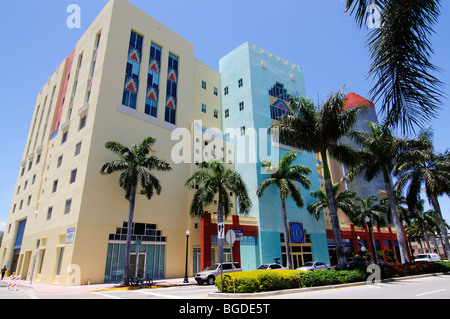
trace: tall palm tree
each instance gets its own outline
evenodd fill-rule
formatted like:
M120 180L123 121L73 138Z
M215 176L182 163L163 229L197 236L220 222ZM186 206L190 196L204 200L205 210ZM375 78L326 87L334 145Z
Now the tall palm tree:
M350 137L362 147L358 150L359 158L359 163L348 173L347 178L351 178L358 173L362 173L366 180L370 181L381 173L383 174L386 192L388 197L392 220L395 227L400 250L401 262L405 263L409 262L406 243L403 234L403 227L398 213L393 189L391 181L390 174L394 167L394 159L407 147L408 142L402 139L394 137L387 126L382 126L378 124L366 121L370 129L369 131L354 131L350 132Z
M269 130L279 134L280 139L289 142L290 145L297 148L320 154L323 162L324 179L333 231L336 244L336 252L339 265L344 265L346 261L345 259L344 248L340 229L328 160L328 156L335 158L348 166L353 163L354 157L353 151L350 147L340 144L338 139L347 134L355 122L358 114L365 109L362 107L354 108L344 111L344 104L345 96L341 90L338 93L330 94L320 108L314 105L309 99L302 97L289 97L288 100L292 114L286 115L281 117L279 123L274 124Z
M443 237L447 257L450 257L450 246L444 219L443 219L438 199L439 196L444 195L450 196L450 151L441 154L434 151L432 140L432 130L422 130L418 137L415 147L401 154L398 159L393 173L398 179L396 186L397 191L402 192L406 187L406 197L408 206L415 207L420 200L420 193L424 186L429 201L433 207L439 223L441 233Z
M163 160L158 159L156 156L149 156L150 151L156 140L151 137L147 137L138 145L134 144L129 148L116 141L108 141L104 147L119 156L119 159L103 164L99 172L103 175L109 174L120 171L119 184L125 191L125 197L129 202L125 258L123 271L122 284L129 285L129 265L131 242L132 227L134 214L136 189L140 185L146 197L150 200L155 193L159 195L162 189L160 182L151 172L154 170L161 171L171 171L170 165Z
M194 190L198 186L192 201L190 209L190 216L202 219L205 207L212 204L216 196L218 197L218 225L222 224L225 219L231 214L231 204L230 192L234 192L238 205L238 213L244 215L248 214L252 206L251 200L248 195L246 184L238 173L226 168L222 162L216 161L208 162L204 161L198 164L199 170L195 172L189 177L184 186ZM219 264L223 262L223 246L224 244L222 239L218 239L219 248L218 259Z
M375 84L371 90L371 100L375 102L381 100L381 111L385 113L387 118L386 124L394 126L400 125L404 133L414 129L415 125L420 125L435 117L440 107L440 101L443 96L442 89L442 84L433 74L440 70L430 62L433 51L429 37L433 32L433 26L437 21L440 14L440 0L347 0L346 11L353 15L359 27L363 27L372 16L374 8L379 9L380 19L379 27L374 29L369 33L367 41L371 61L371 65L368 77L373 79Z
M263 181L258 185L256 195L260 198L265 190L271 185L275 185L280 189L281 207L286 251L287 267L292 270L291 257L289 243L289 235L286 210L285 201L290 196L295 202L297 207L300 208L304 206L304 201L298 187L294 182L300 183L305 189L310 189L311 183L306 175L311 174L311 169L299 164L292 165L297 156L297 152L291 152L284 155L281 159L275 172L271 174L271 177ZM261 165L264 168L270 168L270 172L273 168L274 164L270 162L266 162Z

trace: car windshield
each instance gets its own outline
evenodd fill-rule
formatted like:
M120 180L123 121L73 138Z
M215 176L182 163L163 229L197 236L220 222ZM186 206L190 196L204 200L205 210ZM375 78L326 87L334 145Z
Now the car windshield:
M213 264L208 267L203 270L213 270L218 269L216 268L220 265L218 264Z
M259 267L256 269L266 269L270 266L268 264L264 264Z
M424 254L420 254L422 255L418 255L417 258L428 258L428 255Z
M312 262L308 262L306 263L301 267L309 267L314 265L314 263Z

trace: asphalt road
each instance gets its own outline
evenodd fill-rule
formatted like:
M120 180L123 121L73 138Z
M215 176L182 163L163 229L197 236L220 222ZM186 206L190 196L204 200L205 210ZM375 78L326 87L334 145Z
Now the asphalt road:
M327 289L311 291L288 293L280 295L253 295L252 299L266 300L285 299L283 300L296 299L450 299L450 275L440 275L438 276L422 277L372 285L363 285L340 288ZM6 287L0 287L0 300L11 299L101 299L117 300L121 299L170 300L184 300L194 299L198 300L217 299L227 302L227 299L221 299L220 295L215 295L212 298L211 292L217 292L215 286L202 285L189 285L187 286L179 286L160 288L129 290L121 290L117 289L93 292L73 293L60 294L56 293L37 293L31 288L24 288L17 291L8 291Z
M450 275L441 275L437 276L413 278L409 279L371 285L351 286L351 287L328 289L275 296L267 297L273 299L361 299L446 299L450 299Z

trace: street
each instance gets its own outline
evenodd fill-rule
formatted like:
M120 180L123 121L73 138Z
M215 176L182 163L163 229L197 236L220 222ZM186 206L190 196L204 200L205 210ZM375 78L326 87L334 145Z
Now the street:
M279 295L260 295L256 294L251 296L252 299L262 299L266 300L275 299L282 299L286 300L293 299L450 299L450 275L440 275L438 276L420 277L372 285L362 285L340 288L336 288L298 292L289 292ZM173 300L182 299L195 299L199 300L214 299L220 299L225 303L227 299L212 293L217 291L216 286L202 285L187 285L185 286L179 286L144 289L134 289L130 290L122 289L114 289L99 291L56 293L37 293L34 289L30 288L20 287L18 291L8 291L6 286L0 287L0 299L108 299L112 300L117 299Z
M440 276L421 277L385 283L370 285L355 286L342 288L329 289L313 291L269 297L275 299L450 299L450 275L438 275Z

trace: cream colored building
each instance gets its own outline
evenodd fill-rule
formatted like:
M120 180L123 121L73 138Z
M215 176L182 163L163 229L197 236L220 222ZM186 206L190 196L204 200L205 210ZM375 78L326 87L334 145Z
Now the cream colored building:
M128 215L128 202L123 191L118 184L118 174L103 176L99 173L101 165L116 158L114 154L104 148L105 142L113 140L129 146L149 136L156 138L154 150L156 156L171 163L172 172L155 172L162 185L162 194L149 200L143 195L137 195L134 222L134 244L139 240L139 274L145 272L156 278L184 277L184 260L186 245L186 230L190 230L189 247L189 275L198 270L200 249L200 221L188 217L191 193L183 184L196 168L195 162L206 158L222 158L228 165L233 166L233 147L217 137L205 145L215 128L221 128L221 93L220 74L195 58L193 45L148 15L124 0L111 0L80 39L72 53L59 66L40 91L33 115L0 252L0 262L25 279L46 283L65 285L84 284L120 280L122 267L117 259L124 254L124 230ZM188 163L178 163L173 160L172 151L182 140L187 135L192 146L182 155ZM132 247L132 266L136 261L136 245ZM215 206L208 211L215 212Z

